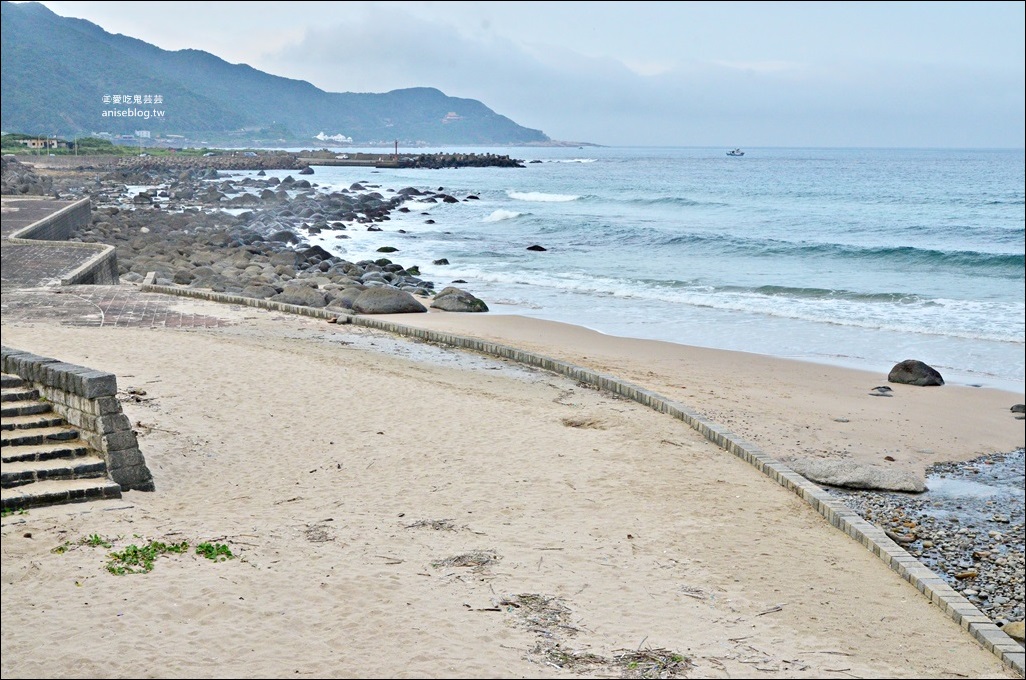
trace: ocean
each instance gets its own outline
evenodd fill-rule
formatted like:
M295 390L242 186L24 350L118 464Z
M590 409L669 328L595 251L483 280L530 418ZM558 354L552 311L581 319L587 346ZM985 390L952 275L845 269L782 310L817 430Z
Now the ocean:
M487 302L492 314L515 314L581 325L608 334L755 353L874 371L884 380L892 365L905 359L920 359L940 371L948 383L1024 391L1026 186L1024 150L852 149L753 148L734 158L720 148L460 148L460 152L505 154L524 161L525 168L395 169L315 166L311 180L322 191L335 191L357 182L383 193L408 187L450 193L459 203L409 201L409 213L394 211L378 232L356 224L344 232L324 232L307 239L351 261L386 257L407 267L414 265L439 289L452 282ZM398 249L386 256L376 250L384 245ZM444 149L418 149L407 153L428 153Z

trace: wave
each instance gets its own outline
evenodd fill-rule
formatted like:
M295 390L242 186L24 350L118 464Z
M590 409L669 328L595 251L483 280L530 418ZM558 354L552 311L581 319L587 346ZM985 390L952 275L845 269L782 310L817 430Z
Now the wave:
M517 288L524 300L536 300L551 295L551 305L579 309L582 304L590 307L626 304L632 309L662 310L669 304L677 317L688 315L687 307L700 315L702 309L876 331L885 331L929 337L943 337L1023 345L1021 307L1001 303L960 301L897 293L861 293L853 291L767 286L753 288L704 286L683 282L662 282L678 284L658 286L649 281L596 277L584 273L562 272L489 271L473 268L470 275L479 282Z
M737 287L719 287L717 291L747 293L769 297L814 300L842 300L867 303L898 304L912 305L919 304L930 306L936 303L917 294L891 292L873 293L867 293L838 289L831 289L769 285L765 285L753 288Z
M727 252L739 253L759 257L815 257L888 262L899 265L985 270L991 273L1006 271L1011 274L1021 275L1026 266L1026 255L1017 253L992 253L976 251L949 251L909 246L893 246L863 247L849 244L797 242L768 239L747 239L724 235L696 235L692 234L664 239L656 245L664 245L713 248Z
M514 219L523 215L524 213L509 210L499 209L482 219L483 222L495 222Z
M597 161L599 159L591 158L575 158L571 159L547 159L541 162L548 163L592 163Z
M568 202L578 200L581 196L570 194L557 194L541 192L525 192L507 191L508 197L515 200L539 202Z
M682 197L668 196L670 197L640 198L629 199L625 202L635 205L665 205L689 207L703 205L723 205L718 203L705 203Z

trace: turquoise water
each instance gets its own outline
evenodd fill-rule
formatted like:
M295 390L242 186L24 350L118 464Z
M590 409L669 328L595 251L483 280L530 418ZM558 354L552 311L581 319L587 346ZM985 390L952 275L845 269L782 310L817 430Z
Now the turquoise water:
M402 170L315 166L314 180L326 192L359 182L374 184L381 193L408 187L443 191L460 199L459 204L409 202L410 213L393 212L380 233L352 225L339 240L330 231L310 239L348 259L378 259L382 244L400 249L389 258L404 265L419 265L424 278L442 285L456 279L498 313L511 313L578 324L609 334L752 352L886 372L898 361L915 357L935 367L951 382L1023 391L1026 317L1024 310L1024 237L1026 185L1023 150L746 149L745 157L727 157L725 149L584 148L468 149L509 155L526 161L523 169L485 168ZM543 253L526 250L532 244L547 248ZM431 265L445 257L449 266Z

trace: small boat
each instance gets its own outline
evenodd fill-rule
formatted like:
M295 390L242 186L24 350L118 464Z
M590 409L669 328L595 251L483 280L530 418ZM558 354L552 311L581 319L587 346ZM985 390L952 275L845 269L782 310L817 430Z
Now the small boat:
M744 156L744 152L737 148L730 151L728 151L726 155L731 156Z

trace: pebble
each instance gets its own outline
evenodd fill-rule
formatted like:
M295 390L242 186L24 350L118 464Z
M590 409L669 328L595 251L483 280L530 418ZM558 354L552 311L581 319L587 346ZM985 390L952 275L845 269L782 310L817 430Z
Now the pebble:
M921 494L874 491L856 491L828 488L829 492L843 500L851 509L886 532L916 539L898 544L942 578L999 626L1024 620L1026 589L1024 547L1024 449L987 455L966 462L936 464L927 470L927 491ZM994 492L981 492L974 486L957 493L930 494L930 479L949 481L967 480L976 485L985 485Z

